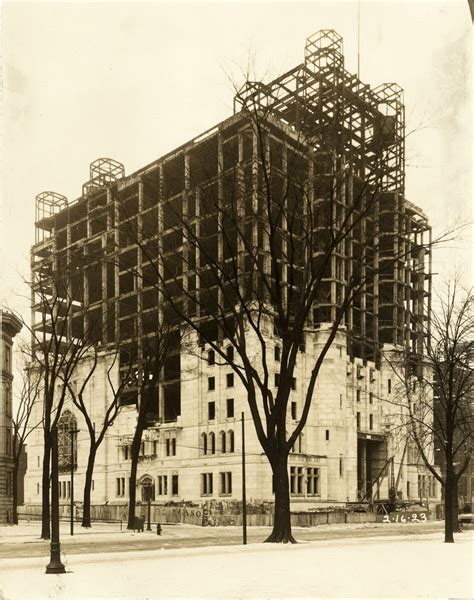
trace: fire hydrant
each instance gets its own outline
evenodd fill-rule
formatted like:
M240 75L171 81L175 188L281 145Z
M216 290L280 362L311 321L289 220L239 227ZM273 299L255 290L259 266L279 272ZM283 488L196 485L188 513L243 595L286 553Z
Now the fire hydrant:
M156 531L157 535L161 535L162 531L162 527L160 523L157 523Z

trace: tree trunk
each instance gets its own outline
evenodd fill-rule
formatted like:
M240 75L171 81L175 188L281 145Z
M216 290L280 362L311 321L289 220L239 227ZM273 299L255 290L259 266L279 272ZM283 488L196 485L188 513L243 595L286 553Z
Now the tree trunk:
M42 520L41 539L50 539L50 499L49 495L50 487L50 462L51 444L49 430L44 433L44 452L42 470Z
M95 464L96 452L95 444L91 441L91 445L89 454L84 487L83 502L83 513L81 526L85 528L91 528L91 493L93 473Z
M453 474L451 469L448 464L447 469L445 487L444 491L445 523L445 543L454 543L453 528L453 491L455 487Z
M18 478L19 464L20 453L15 459L13 470L13 524L18 525Z
M290 505L290 493L288 471L288 456L279 456L274 464L272 460L272 467L274 486L275 501L274 516L274 523L272 532L265 542L274 543L297 543L292 535L291 530Z
M127 529L134 529L136 497L137 468L143 431L143 427L140 422L140 418L139 418L132 443L131 448L131 467L129 489L129 505Z
M458 485L458 481L455 479L453 487L453 495L452 499L453 513L453 532L458 533L462 531L459 524L459 506Z

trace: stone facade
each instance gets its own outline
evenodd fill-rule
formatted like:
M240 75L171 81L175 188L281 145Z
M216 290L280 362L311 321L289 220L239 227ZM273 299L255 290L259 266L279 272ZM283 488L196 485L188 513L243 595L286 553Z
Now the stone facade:
M317 382L307 424L289 459L292 506L294 510L371 499L388 499L390 486L396 481L398 499L415 499L434 500L439 497L439 486L427 486L423 491L419 487L419 476L428 479L429 474L421 464L410 463L411 455L406 448L406 435L400 427L393 427L401 410L389 399L395 384L393 369L385 360L378 369L374 363L348 357L345 331L340 331L329 351ZM233 370L226 364L209 364L207 346L182 356L181 413L173 422L157 422L145 431L138 471L137 500L146 501L145 485L151 484L155 502L160 503L189 501L201 504L208 500L240 500L242 493L241 462L242 412L244 416L246 442L247 498L251 501L273 501L271 469L258 441L247 405L245 390L236 377L228 379ZM130 445L136 421L136 407L124 406L114 424L109 430L97 456L92 497L92 504L126 503L129 494ZM288 416L288 432L292 431L300 416L310 370L327 333L324 327L307 333L305 349L298 357L294 389L291 394ZM111 359L103 356L87 388L87 401L94 423L100 423L112 393L105 373ZM30 438L28 450L31 466L27 473L25 498L26 504L38 504L41 497L42 432L39 428ZM78 429L78 468L76 474L76 499L80 504L89 444L87 431L81 414L69 402L63 409L75 413ZM69 503L69 473L61 473L60 478L61 502ZM271 378L279 371L279 360L269 360ZM277 357L273 351L278 342L270 337L267 343L268 352ZM86 363L83 374L77 373L78 381L89 368ZM118 379L119 373L117 368L113 375Z
M12 385L13 381L12 362L12 355L13 337L21 330L22 324L16 316L4 310L0 310L1 339L0 354L1 376L0 419L0 523L12 523L13 497L13 438L12 415Z

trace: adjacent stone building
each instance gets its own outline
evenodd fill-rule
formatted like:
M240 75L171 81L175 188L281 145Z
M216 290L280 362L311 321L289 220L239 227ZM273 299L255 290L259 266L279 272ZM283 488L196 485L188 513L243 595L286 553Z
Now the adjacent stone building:
M13 438L12 415L12 385L13 381L12 354L13 338L21 331L22 324L15 315L0 308L1 345L0 350L1 380L0 416L0 523L11 523L13 506Z

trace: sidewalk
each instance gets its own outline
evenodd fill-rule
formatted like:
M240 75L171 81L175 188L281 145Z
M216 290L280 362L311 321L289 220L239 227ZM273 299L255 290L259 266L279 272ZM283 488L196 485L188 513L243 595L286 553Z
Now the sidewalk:
M193 540L220 539L224 544L226 540L231 542L241 535L242 527L238 526L205 527L193 525L181 524L172 525L162 524L162 536L156 535L156 524L152 524L152 531L134 532L126 529L126 523L122 522L122 530L119 523L94 523L93 527L86 529L81 527L80 523L74 523L74 535L70 536L70 523L61 520L60 525L61 541L69 544L79 544L110 541L115 540L125 541L166 540ZM341 524L322 525L313 527L292 527L295 538L304 540L319 539L326 537L360 537L364 535L386 536L419 533L429 533L443 529L443 521L427 521L426 523L386 524L381 523ZM13 544L44 544L48 542L40 538L41 526L40 521L28 522L22 521L18 526L10 525L0 526L0 545ZM249 542L253 540L263 541L271 531L271 527L247 527Z

